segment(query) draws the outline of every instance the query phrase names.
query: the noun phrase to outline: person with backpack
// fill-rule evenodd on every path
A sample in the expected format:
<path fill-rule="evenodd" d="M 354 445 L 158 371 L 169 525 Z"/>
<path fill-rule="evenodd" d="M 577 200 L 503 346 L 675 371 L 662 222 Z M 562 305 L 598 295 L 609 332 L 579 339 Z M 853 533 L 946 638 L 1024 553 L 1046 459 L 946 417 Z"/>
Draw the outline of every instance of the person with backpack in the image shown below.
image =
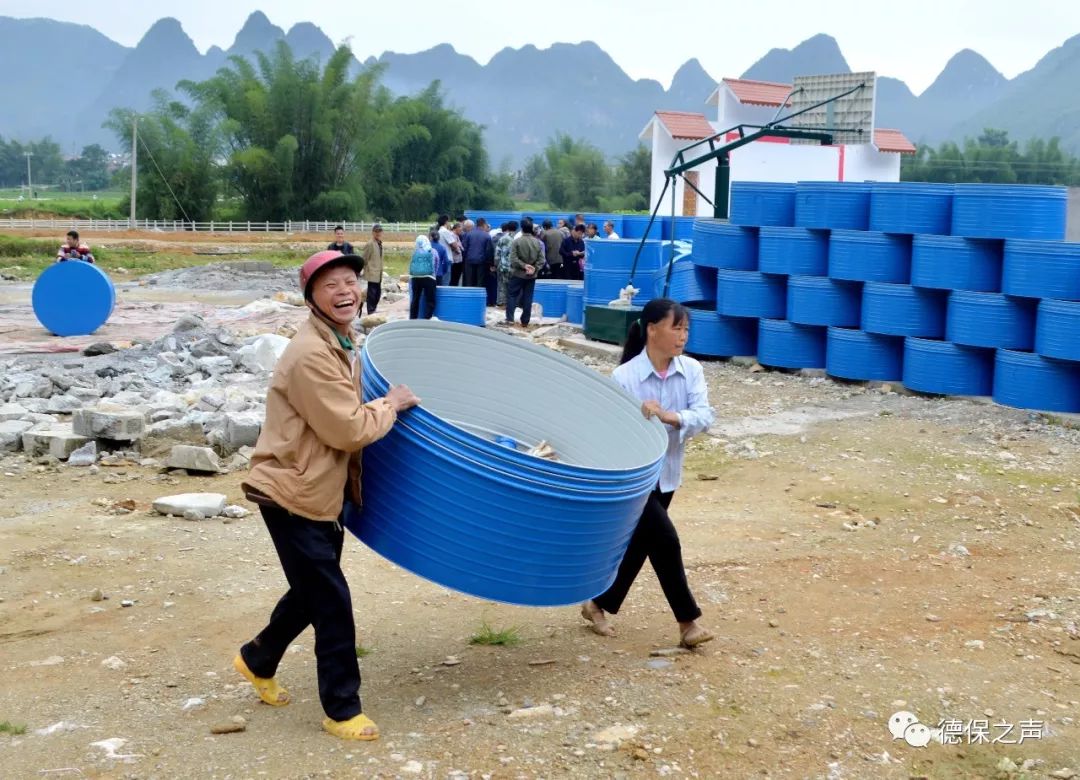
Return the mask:
<path fill-rule="evenodd" d="M 419 235 L 415 241 L 415 248 L 409 265 L 410 285 L 410 319 L 431 319 L 435 312 L 437 282 L 435 265 L 437 256 L 427 235 Z M 421 314 L 421 297 L 424 302 L 423 314 Z"/>

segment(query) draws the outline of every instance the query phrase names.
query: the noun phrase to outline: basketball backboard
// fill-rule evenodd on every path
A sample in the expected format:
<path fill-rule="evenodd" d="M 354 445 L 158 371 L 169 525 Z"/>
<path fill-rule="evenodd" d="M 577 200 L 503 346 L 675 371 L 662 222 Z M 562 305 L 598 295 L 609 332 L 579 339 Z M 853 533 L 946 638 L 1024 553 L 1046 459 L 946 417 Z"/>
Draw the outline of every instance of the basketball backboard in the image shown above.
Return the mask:
<path fill-rule="evenodd" d="M 797 76 L 794 80 L 790 108 L 784 115 L 790 115 L 847 92 L 851 94 L 820 106 L 781 123 L 785 126 L 811 130 L 826 129 L 832 133 L 835 144 L 872 144 L 875 119 L 875 96 L 876 76 L 875 72 L 860 72 L 809 76 Z M 793 139 L 791 143 L 817 143 L 814 141 Z"/>

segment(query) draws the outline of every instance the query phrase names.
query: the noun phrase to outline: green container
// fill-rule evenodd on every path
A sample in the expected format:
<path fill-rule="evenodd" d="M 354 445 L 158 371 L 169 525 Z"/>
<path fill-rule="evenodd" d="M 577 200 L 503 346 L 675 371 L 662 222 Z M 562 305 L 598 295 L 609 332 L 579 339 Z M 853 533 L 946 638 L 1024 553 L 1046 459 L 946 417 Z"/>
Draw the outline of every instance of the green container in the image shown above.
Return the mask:
<path fill-rule="evenodd" d="M 584 316 L 584 333 L 587 338 L 594 340 L 617 344 L 623 343 L 630 326 L 640 315 L 642 308 L 636 307 L 586 306 Z"/>

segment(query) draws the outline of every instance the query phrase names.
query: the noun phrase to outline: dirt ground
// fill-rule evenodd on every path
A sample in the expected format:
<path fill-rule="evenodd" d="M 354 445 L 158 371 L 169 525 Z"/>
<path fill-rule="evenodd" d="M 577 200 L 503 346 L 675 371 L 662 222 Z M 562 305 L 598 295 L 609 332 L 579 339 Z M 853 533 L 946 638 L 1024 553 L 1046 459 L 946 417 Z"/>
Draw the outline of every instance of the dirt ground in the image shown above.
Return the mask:
<path fill-rule="evenodd" d="M 0 770 L 4 777 L 212 778 L 407 777 L 439 778 L 694 777 L 928 778 L 1069 777 L 1080 770 L 1080 564 L 1080 433 L 1061 420 L 962 399 L 931 399 L 722 363 L 706 367 L 717 424 L 691 446 L 684 485 L 673 504 L 692 586 L 718 639 L 692 655 L 649 656 L 676 643 L 676 627 L 648 566 L 615 621 L 619 636 L 605 639 L 588 633 L 575 608 L 527 609 L 488 603 L 447 591 L 398 569 L 349 537 L 344 557 L 362 646 L 365 708 L 383 731 L 378 743 L 344 743 L 321 732 L 311 632 L 304 632 L 278 672 L 295 701 L 281 710 L 262 705 L 229 664 L 239 645 L 259 629 L 285 585 L 271 543 L 256 513 L 242 520 L 192 522 L 152 515 L 151 500 L 174 492 L 219 491 L 243 506 L 238 475 L 193 479 L 130 466 L 89 471 L 33 464 L 13 455 L 0 466 L 0 722 L 27 727 L 24 734 L 0 733 Z M 886 721 L 901 709 L 934 726 L 942 719 L 1012 724 L 989 732 L 999 743 L 915 746 L 891 738 Z M 522 642 L 512 647 L 476 646 L 468 642 L 485 622 L 496 628 L 519 627 Z M 243 733 L 210 734 L 236 715 L 247 721 Z M 133 499 L 135 511 L 116 515 L 110 505 Z"/>

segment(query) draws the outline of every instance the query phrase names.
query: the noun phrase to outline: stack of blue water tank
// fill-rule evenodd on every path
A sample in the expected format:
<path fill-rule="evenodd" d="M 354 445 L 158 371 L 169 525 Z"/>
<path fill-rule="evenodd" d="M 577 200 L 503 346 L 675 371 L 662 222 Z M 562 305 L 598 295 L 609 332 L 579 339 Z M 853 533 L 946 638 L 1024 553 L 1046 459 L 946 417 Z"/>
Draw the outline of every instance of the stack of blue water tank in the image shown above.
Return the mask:
<path fill-rule="evenodd" d="M 671 295 L 690 305 L 692 323 L 687 351 L 706 357 L 756 355 L 763 365 L 792 368 L 825 368 L 830 375 L 847 379 L 900 381 L 914 390 L 936 394 L 991 395 L 1002 404 L 1042 410 L 1080 412 L 1080 244 L 1065 242 L 1067 190 L 1056 187 L 965 184 L 800 182 L 792 183 L 737 182 L 732 185 L 731 221 L 698 219 L 694 224 L 691 260 L 673 268 Z"/>

